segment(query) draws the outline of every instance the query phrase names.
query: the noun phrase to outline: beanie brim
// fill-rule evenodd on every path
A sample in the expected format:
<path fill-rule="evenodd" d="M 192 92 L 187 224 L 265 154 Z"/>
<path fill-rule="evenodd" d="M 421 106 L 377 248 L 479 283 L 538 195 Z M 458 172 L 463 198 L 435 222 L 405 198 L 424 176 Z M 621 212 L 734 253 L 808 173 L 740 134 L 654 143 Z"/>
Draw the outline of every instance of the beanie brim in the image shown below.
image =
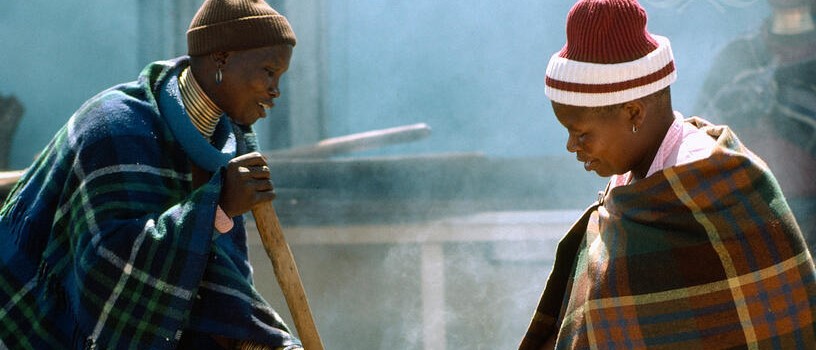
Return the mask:
<path fill-rule="evenodd" d="M 296 37 L 286 18 L 281 15 L 264 15 L 260 16 L 245 17 L 231 21 L 222 22 L 215 24 L 190 28 L 187 33 L 188 54 L 192 56 L 208 54 L 219 51 L 239 51 L 268 46 L 283 44 L 295 46 L 296 42 Z"/>
<path fill-rule="evenodd" d="M 677 77 L 670 43 L 667 38 L 656 35 L 651 35 L 658 44 L 657 48 L 645 56 L 633 61 L 610 64 L 589 63 L 572 60 L 562 57 L 557 53 L 552 56 L 547 67 L 545 93 L 550 100 L 562 104 L 587 107 L 596 107 L 612 105 L 630 101 L 650 95 L 667 87 L 675 81 Z"/>

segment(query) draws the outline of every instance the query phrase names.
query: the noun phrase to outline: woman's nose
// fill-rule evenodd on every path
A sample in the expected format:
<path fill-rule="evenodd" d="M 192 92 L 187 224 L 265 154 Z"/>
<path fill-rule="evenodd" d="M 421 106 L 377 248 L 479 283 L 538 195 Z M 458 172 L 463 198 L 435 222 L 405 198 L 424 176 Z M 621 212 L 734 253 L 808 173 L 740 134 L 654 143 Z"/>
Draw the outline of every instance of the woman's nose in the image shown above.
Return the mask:
<path fill-rule="evenodd" d="M 566 145 L 567 152 L 574 153 L 578 151 L 578 145 L 577 138 L 573 136 L 569 136 Z"/>
<path fill-rule="evenodd" d="M 270 93 L 274 99 L 280 97 L 281 94 L 279 89 L 277 86 L 270 88 Z"/>

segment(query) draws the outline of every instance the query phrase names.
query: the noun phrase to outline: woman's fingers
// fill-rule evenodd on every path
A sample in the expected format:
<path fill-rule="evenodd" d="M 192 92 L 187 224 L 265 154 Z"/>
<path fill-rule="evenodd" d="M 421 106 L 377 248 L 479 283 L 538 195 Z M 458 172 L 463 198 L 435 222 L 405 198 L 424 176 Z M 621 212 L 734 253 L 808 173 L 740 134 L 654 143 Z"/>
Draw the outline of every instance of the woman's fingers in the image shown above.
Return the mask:
<path fill-rule="evenodd" d="M 233 158 L 229 163 L 234 163 L 239 166 L 249 167 L 252 166 L 266 166 L 267 164 L 266 160 L 261 153 L 257 152 L 252 152 Z"/>
<path fill-rule="evenodd" d="M 252 181 L 253 186 L 256 191 L 270 191 L 274 190 L 274 187 L 271 181 L 262 179 L 257 179 Z"/>

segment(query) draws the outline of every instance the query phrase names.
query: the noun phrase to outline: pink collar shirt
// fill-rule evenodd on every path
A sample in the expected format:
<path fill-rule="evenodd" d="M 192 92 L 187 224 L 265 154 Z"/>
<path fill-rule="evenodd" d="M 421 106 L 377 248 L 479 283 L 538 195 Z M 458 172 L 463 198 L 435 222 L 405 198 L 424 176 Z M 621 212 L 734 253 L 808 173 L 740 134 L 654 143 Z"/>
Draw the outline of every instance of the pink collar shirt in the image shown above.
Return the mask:
<path fill-rule="evenodd" d="M 708 157 L 716 146 L 715 140 L 702 131 L 690 124 L 684 122 L 684 117 L 678 112 L 674 112 L 675 118 L 666 134 L 656 155 L 646 175 L 646 177 L 669 167 L 690 163 Z M 633 182 L 631 171 L 621 175 L 613 175 L 611 179 L 612 187 L 622 186 Z"/>

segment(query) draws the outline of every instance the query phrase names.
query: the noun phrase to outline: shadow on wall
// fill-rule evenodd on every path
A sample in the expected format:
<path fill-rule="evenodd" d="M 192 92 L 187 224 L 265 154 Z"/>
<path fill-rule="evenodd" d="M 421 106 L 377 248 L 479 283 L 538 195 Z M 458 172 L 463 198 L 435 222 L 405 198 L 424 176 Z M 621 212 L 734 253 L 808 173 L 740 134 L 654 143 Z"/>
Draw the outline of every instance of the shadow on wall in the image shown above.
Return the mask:
<path fill-rule="evenodd" d="M 8 169 L 9 159 L 13 136 L 21 119 L 24 112 L 23 105 L 13 95 L 5 96 L 0 95 L 0 170 Z"/>
<path fill-rule="evenodd" d="M 6 97 L 0 94 L 0 204 L 2 204 L 9 191 L 19 176 L 20 171 L 14 172 L 4 172 L 2 171 L 8 169 L 10 152 L 14 134 L 24 113 L 24 109 L 21 103 L 12 95 Z"/>

